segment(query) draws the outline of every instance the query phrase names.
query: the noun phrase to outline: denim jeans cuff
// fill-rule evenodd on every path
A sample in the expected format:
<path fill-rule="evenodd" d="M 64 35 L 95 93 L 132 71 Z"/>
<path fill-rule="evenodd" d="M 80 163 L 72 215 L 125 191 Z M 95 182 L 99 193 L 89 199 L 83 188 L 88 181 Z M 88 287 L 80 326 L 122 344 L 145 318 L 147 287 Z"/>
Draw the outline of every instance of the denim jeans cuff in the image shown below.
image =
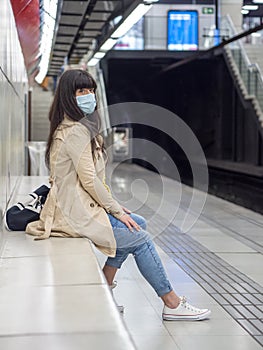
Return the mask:
<path fill-rule="evenodd" d="M 117 261 L 109 261 L 111 262 L 107 261 L 106 260 L 106 264 L 104 265 L 114 267 L 118 269 L 120 269 L 122 265 L 122 261 L 121 263 Z"/>
<path fill-rule="evenodd" d="M 165 288 L 164 288 L 156 290 L 157 295 L 160 297 L 161 297 L 168 293 L 172 291 L 174 289 L 170 286 L 172 285 L 169 285 Z"/>

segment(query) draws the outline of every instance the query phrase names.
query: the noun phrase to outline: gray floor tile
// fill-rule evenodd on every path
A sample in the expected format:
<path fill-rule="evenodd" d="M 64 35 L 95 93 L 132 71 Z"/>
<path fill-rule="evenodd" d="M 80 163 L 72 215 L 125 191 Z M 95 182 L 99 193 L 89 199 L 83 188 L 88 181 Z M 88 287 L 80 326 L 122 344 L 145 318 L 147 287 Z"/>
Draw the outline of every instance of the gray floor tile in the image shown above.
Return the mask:
<path fill-rule="evenodd" d="M 240 320 L 238 321 L 249 333 L 250 334 L 254 336 L 258 336 L 262 334 L 261 333 L 260 330 L 253 326 L 252 323 L 247 320 Z"/>
<path fill-rule="evenodd" d="M 161 322 L 161 303 L 146 282 L 141 277 L 130 259 L 119 273 L 122 284 L 115 293 L 127 307 L 124 319 L 128 327 L 134 335 L 139 350 L 161 348 L 167 350 L 171 348 L 184 350 L 191 349 L 205 349 L 258 350 L 262 343 L 261 313 L 260 309 L 263 303 L 262 288 L 259 284 L 263 281 L 262 272 L 258 270 L 262 255 L 255 253 L 258 244 L 262 243 L 262 233 L 263 223 L 262 216 L 218 198 L 208 195 L 208 200 L 203 213 L 189 233 L 179 233 L 177 228 L 184 219 L 192 189 L 185 187 L 182 205 L 174 222 L 179 224 L 170 224 L 167 228 L 167 219 L 174 204 L 174 196 L 169 193 L 163 207 L 164 211 L 156 213 L 162 195 L 158 175 L 136 166 L 130 166 L 127 174 L 127 165 L 121 165 L 115 175 L 124 179 L 127 185 L 137 179 L 142 178 L 151 181 L 151 190 L 145 204 L 140 201 L 145 198 L 142 185 L 138 181 L 137 188 L 142 192 L 135 191 L 135 196 L 132 203 L 146 218 L 150 218 L 149 226 L 156 237 L 155 241 L 170 255 L 165 258 L 167 270 L 172 274 L 172 280 L 180 293 L 186 291 L 194 304 L 201 302 L 211 306 L 213 312 L 211 320 L 200 323 L 174 322 Z M 23 279 L 28 280 L 27 292 L 22 288 L 20 295 L 25 302 L 31 295 L 31 309 L 36 310 L 36 322 L 31 324 L 31 332 L 36 332 L 41 321 L 37 319 L 38 310 L 34 308 L 36 297 L 30 284 L 30 265 L 26 261 L 35 261 L 48 275 L 38 277 L 39 284 L 50 283 L 56 264 L 44 262 L 45 257 L 56 255 L 53 261 L 61 259 L 69 254 L 66 243 L 63 251 L 58 255 L 54 245 L 44 244 L 36 246 L 15 234 L 7 244 L 2 261 L 6 266 L 6 277 L 1 282 L 7 284 L 14 278 L 20 286 Z M 53 344 L 58 345 L 53 349 L 60 350 L 60 343 L 77 344 L 79 349 L 84 349 L 84 343 L 96 344 L 94 334 L 80 334 L 78 340 L 74 335 L 56 334 L 48 335 L 36 334 L 20 337 L 24 340 L 17 344 L 8 338 L 0 325 L 0 332 L 6 336 L 0 338 L 0 348 L 6 348 L 5 339 L 11 341 L 10 350 L 16 349 L 19 343 L 19 350 L 35 348 L 36 339 L 52 350 Z M 76 310 L 72 309 L 64 296 L 58 301 L 60 293 L 56 290 L 52 296 L 55 307 L 60 307 L 58 319 L 53 320 L 55 328 L 64 331 L 70 329 L 69 313 L 78 311 L 80 319 L 85 323 L 84 316 L 87 306 L 81 307 L 76 301 Z M 98 349 L 105 347 L 104 336 L 108 343 L 107 349 L 111 343 L 111 332 L 103 329 L 103 322 L 97 319 L 98 315 L 93 314 L 103 330 L 98 340 Z M 42 185 L 43 179 L 25 178 L 19 196 L 32 190 L 38 181 Z M 128 197 L 128 191 L 119 188 L 119 181 L 113 178 L 113 188 L 114 194 L 121 196 L 125 201 Z M 81 288 L 86 288 L 85 268 L 77 267 L 77 271 L 72 271 L 79 281 L 84 284 Z M 24 327 L 29 333 L 30 327 L 18 323 L 14 316 L 8 315 L 7 324 L 11 324 L 19 329 Z M 19 257 L 22 269 L 14 271 L 9 259 Z M 162 181 L 177 190 L 177 183 L 163 176 Z M 44 313 L 48 307 L 43 298 L 43 289 L 40 289 L 41 305 Z M 67 275 L 60 272 L 60 283 L 65 285 L 69 282 Z M 14 310 L 26 312 L 20 304 L 13 299 Z M 85 255 L 85 251 L 76 246 L 71 253 Z M 79 323 L 79 329 L 86 331 L 93 325 Z M 0 301 L 0 311 L 7 313 L 3 297 Z M 84 301 L 86 294 L 79 291 Z M 138 315 L 138 304 L 143 312 Z M 227 311 L 220 308 L 220 303 Z M 115 349 L 119 349 L 117 341 Z M 47 298 L 52 297 L 47 292 Z M 162 227 L 166 227 L 164 234 Z M 11 297 L 14 291 L 10 290 Z M 60 326 L 56 325 L 60 320 Z M 63 349 L 67 350 L 67 344 Z M 74 324 L 72 330 L 76 329 Z"/>
<path fill-rule="evenodd" d="M 101 333 L 95 333 L 61 334 L 26 335 L 7 337 L 0 337 L 0 348 L 4 350 L 43 350 L 49 349 L 50 350 L 70 350 L 74 349 L 81 350 L 85 350 L 90 349 L 103 350 L 107 349 L 112 350 L 124 350 L 123 346 L 125 340 L 122 335 L 116 337 L 116 334 L 111 332 L 105 332 Z M 125 350 L 134 350 L 134 348 L 127 344 Z"/>

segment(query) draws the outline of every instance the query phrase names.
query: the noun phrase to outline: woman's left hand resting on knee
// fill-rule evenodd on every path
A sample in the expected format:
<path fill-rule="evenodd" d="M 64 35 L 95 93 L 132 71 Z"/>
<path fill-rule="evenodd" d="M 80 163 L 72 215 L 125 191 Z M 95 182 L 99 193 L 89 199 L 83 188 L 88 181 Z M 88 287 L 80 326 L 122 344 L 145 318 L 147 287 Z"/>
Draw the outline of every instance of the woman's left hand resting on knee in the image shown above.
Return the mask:
<path fill-rule="evenodd" d="M 122 222 L 128 227 L 131 232 L 133 229 L 134 228 L 138 231 L 142 230 L 141 229 L 139 225 L 127 214 L 124 214 L 118 219 Z M 127 213 L 131 213 L 128 209 L 123 207 L 123 210 Z"/>
<path fill-rule="evenodd" d="M 123 211 L 126 213 L 131 214 L 131 210 L 127 209 L 126 207 L 122 206 Z"/>

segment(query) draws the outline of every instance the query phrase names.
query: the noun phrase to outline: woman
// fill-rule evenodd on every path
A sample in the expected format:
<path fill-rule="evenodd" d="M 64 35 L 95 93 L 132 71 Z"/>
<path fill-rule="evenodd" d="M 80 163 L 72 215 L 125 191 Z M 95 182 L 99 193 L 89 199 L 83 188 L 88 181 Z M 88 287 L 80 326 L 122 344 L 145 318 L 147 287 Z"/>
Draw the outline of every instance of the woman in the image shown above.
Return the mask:
<path fill-rule="evenodd" d="M 39 236 L 35 239 L 44 239 L 50 236 L 71 237 L 88 237 L 98 249 L 108 256 L 103 271 L 109 286 L 113 286 L 113 281 L 116 273 L 129 254 L 133 254 L 140 272 L 155 290 L 157 294 L 164 301 L 163 320 L 201 320 L 209 317 L 210 311 L 206 309 L 199 309 L 188 304 L 185 298 L 177 296 L 168 280 L 161 261 L 152 241 L 146 231 L 146 221 L 140 216 L 132 213 L 113 199 L 109 188 L 105 182 L 105 172 L 103 139 L 99 134 L 100 127 L 99 118 L 96 112 L 96 83 L 89 73 L 82 70 L 68 70 L 61 77 L 49 114 L 50 124 L 50 133 L 47 146 L 46 160 L 50 170 L 50 177 L 51 189 L 41 214 L 40 220 L 29 224 L 26 229 L 27 233 Z"/>

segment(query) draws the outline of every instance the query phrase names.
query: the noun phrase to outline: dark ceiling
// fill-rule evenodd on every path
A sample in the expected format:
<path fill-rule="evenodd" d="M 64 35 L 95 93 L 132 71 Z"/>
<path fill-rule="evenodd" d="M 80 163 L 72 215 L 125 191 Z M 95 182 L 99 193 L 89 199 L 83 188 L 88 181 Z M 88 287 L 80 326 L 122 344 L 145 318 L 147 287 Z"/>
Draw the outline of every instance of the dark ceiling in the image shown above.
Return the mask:
<path fill-rule="evenodd" d="M 66 0 L 60 0 L 59 3 L 57 18 L 57 25 L 53 44 L 52 53 L 49 66 L 48 75 L 58 75 L 66 57 L 68 64 L 78 64 L 81 59 L 93 46 L 95 47 L 106 38 L 113 26 L 112 20 L 116 17 L 124 14 L 132 3 L 136 3 L 138 1 L 126 0 L 109 1 L 97 0 L 86 0 L 82 1 Z"/>
<path fill-rule="evenodd" d="M 249 13 L 243 17 L 263 17 L 263 0 L 262 0 L 262 4 L 257 4 L 252 1 L 254 0 L 243 0 L 243 5 L 258 5 L 258 10 L 255 10 L 249 11 Z"/>
<path fill-rule="evenodd" d="M 143 0 L 118 0 L 114 1 L 94 0 L 85 0 L 81 1 L 73 0 L 58 0 L 58 8 L 56 29 L 49 66 L 48 75 L 58 75 L 65 61 L 69 64 L 78 64 L 81 59 L 92 49 L 98 48 L 102 42 L 106 40 L 114 26 L 113 19 L 120 15 L 127 15 L 131 6 L 134 6 Z M 249 16 L 263 16 L 263 5 L 260 5 L 258 11 L 250 11 Z M 243 4 L 252 4 L 253 0 L 244 0 Z M 166 0 L 160 0 L 159 4 L 171 2 Z M 206 2 L 210 2 L 213 0 L 201 0 Z M 199 0 L 194 1 L 199 3 Z"/>

